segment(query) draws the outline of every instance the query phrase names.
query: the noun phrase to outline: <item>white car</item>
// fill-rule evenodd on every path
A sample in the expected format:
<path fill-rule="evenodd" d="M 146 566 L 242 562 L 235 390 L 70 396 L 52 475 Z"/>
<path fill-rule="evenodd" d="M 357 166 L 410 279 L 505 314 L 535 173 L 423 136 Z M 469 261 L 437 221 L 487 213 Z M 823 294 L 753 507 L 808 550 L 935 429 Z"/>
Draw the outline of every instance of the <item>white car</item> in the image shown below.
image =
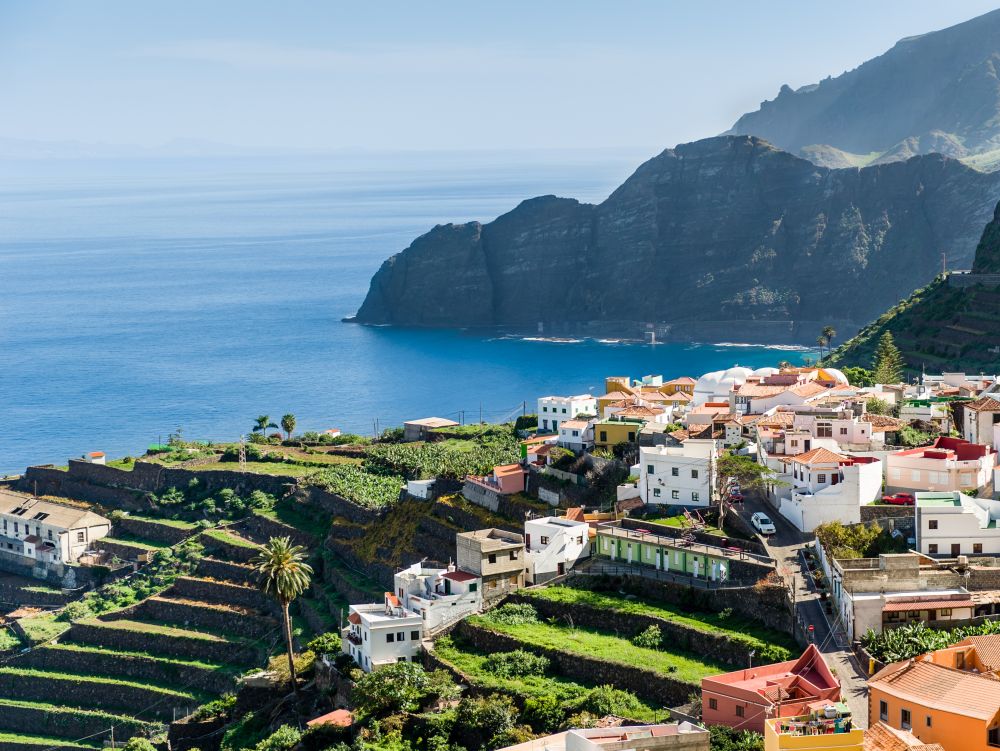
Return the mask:
<path fill-rule="evenodd" d="M 751 521 L 753 525 L 761 534 L 767 535 L 776 534 L 776 527 L 766 514 L 759 512 L 752 514 Z"/>

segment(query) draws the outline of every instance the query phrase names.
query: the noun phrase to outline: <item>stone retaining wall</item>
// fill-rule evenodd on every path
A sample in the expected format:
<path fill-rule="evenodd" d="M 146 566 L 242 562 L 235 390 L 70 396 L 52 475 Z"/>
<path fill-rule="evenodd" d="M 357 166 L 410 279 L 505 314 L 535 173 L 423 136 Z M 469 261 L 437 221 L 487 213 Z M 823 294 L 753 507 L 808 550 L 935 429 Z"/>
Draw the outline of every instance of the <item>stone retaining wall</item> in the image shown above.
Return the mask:
<path fill-rule="evenodd" d="M 255 647 L 224 641 L 209 640 L 177 635 L 172 635 L 115 629 L 78 622 L 72 624 L 69 634 L 71 641 L 100 645 L 115 649 L 130 651 L 147 652 L 186 659 L 198 659 L 213 662 L 227 663 L 231 661 L 258 662 L 260 658 L 260 650 Z"/>
<path fill-rule="evenodd" d="M 277 628 L 277 621 L 272 618 L 246 613 L 237 613 L 227 608 L 215 607 L 209 604 L 195 604 L 156 597 L 152 597 L 137 605 L 107 616 L 108 620 L 139 618 L 170 623 L 182 624 L 188 628 L 254 639 L 262 638 Z"/>
<path fill-rule="evenodd" d="M 699 690 L 699 686 L 674 679 L 670 675 L 625 664 L 609 662 L 579 654 L 541 647 L 464 621 L 456 628 L 456 633 L 478 649 L 486 653 L 511 651 L 522 649 L 544 655 L 550 659 L 552 670 L 565 677 L 582 682 L 598 685 L 609 684 L 666 707 L 686 703 L 690 694 Z"/>
<path fill-rule="evenodd" d="M 0 603 L 47 608 L 56 608 L 61 607 L 71 600 L 71 596 L 59 591 L 37 591 L 26 589 L 28 585 L 12 584 L 0 580 Z"/>
<path fill-rule="evenodd" d="M 247 563 L 258 553 L 257 549 L 248 547 L 242 545 L 232 544 L 203 534 L 198 540 L 204 545 L 205 549 L 217 557 L 226 560 L 242 563 Z"/>
<path fill-rule="evenodd" d="M 163 681 L 180 686 L 187 686 L 219 694 L 233 690 L 235 681 L 232 675 L 222 671 L 162 661 L 140 655 L 116 653 L 111 651 L 94 652 L 82 650 L 51 648 L 40 648 L 27 653 L 17 660 L 17 666 L 65 671 L 71 673 L 91 675 L 115 675 L 142 682 L 147 681 L 154 682 Z"/>
<path fill-rule="evenodd" d="M 208 720 L 200 721 L 181 720 L 170 724 L 168 730 L 168 740 L 172 751 L 189 751 L 193 749 L 201 749 L 201 751 L 211 751 L 218 748 L 223 735 L 222 731 L 227 723 L 226 717 L 217 717 Z"/>
<path fill-rule="evenodd" d="M 197 573 L 201 576 L 221 581 L 231 581 L 246 586 L 256 586 L 258 577 L 255 571 L 251 567 L 210 557 L 203 557 L 198 561 Z"/>
<path fill-rule="evenodd" d="M 264 545 L 272 537 L 289 537 L 294 544 L 310 548 L 314 547 L 318 541 L 318 537 L 281 522 L 259 514 L 253 513 L 237 525 L 238 530 L 245 532 L 245 536 Z M 320 537 L 327 530 L 320 530 Z"/>
<path fill-rule="evenodd" d="M 95 546 L 98 550 L 106 551 L 112 556 L 116 557 L 124 561 L 133 561 L 137 560 L 145 562 L 149 559 L 155 551 L 144 547 L 140 545 L 133 545 L 124 541 L 120 543 L 116 541 L 105 538 L 96 541 Z"/>
<path fill-rule="evenodd" d="M 217 602 L 256 610 L 266 613 L 277 612 L 277 606 L 274 600 L 257 589 L 234 584 L 182 576 L 177 578 L 168 593 L 171 596 L 208 602 Z"/>
<path fill-rule="evenodd" d="M 147 719 L 165 719 L 171 716 L 173 707 L 193 704 L 190 700 L 174 697 L 167 693 L 151 688 L 118 684 L 111 686 L 102 682 L 75 680 L 70 675 L 55 682 L 47 676 L 16 674 L 0 674 L 0 695 L 6 698 L 45 702 L 56 700 L 61 704 L 69 706 L 78 705 L 94 706 L 106 710 L 133 712 L 140 708 L 151 707 L 143 717 Z"/>
<path fill-rule="evenodd" d="M 695 654 L 710 655 L 715 659 L 734 667 L 743 667 L 748 664 L 749 654 L 753 647 L 721 633 L 707 633 L 668 619 L 633 613 L 625 613 L 578 603 L 568 608 L 574 626 L 597 629 L 612 632 L 617 635 L 632 638 L 651 626 L 658 626 L 663 636 L 663 641 L 672 647 Z M 567 605 L 515 593 L 507 598 L 507 602 L 523 602 L 531 604 L 543 619 L 555 618 L 562 620 L 567 614 Z"/>
<path fill-rule="evenodd" d="M 341 517 L 358 524 L 369 524 L 379 517 L 380 513 L 360 506 L 335 493 L 330 492 L 318 487 L 299 488 L 294 495 L 310 503 L 316 505 L 334 517 Z"/>
<path fill-rule="evenodd" d="M 72 739 L 95 736 L 103 731 L 106 735 L 111 723 L 115 725 L 115 740 L 125 741 L 149 727 L 146 723 L 123 716 L 115 717 L 95 712 L 86 712 L 65 708 L 53 708 L 6 705 L 0 713 L 0 729 L 21 733 L 35 731 L 58 738 Z M 33 745 L 33 751 L 42 751 L 43 746 Z"/>
<path fill-rule="evenodd" d="M 113 521 L 116 529 L 120 529 L 137 537 L 171 545 L 175 545 L 198 532 L 197 528 L 187 529 L 140 519 L 125 515 L 123 515 Z"/>

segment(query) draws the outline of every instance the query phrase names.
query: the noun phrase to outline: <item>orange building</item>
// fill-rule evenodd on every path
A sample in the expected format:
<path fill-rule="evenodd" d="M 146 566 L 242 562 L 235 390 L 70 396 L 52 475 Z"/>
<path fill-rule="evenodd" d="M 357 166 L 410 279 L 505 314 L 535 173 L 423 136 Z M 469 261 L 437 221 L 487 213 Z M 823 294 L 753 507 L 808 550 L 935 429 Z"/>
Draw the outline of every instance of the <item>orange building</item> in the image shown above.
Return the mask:
<path fill-rule="evenodd" d="M 925 743 L 940 743 L 949 751 L 986 751 L 1000 746 L 1000 635 L 969 637 L 951 647 L 926 654 L 920 657 L 888 665 L 869 679 L 869 715 L 871 722 L 880 721 L 894 728 L 908 731 Z"/>
<path fill-rule="evenodd" d="M 817 647 L 811 644 L 798 659 L 702 678 L 702 718 L 705 725 L 719 724 L 763 733 L 766 719 L 804 715 L 810 711 L 810 704 L 836 702 L 840 700 L 840 684 L 829 669 Z"/>

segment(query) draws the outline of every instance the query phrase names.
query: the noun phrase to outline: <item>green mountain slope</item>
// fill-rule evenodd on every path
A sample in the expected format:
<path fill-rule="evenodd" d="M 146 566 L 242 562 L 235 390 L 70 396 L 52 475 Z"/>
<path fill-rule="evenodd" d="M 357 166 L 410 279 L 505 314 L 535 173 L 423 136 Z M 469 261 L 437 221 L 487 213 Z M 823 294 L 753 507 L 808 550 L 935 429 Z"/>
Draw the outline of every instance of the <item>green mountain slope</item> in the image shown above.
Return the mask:
<path fill-rule="evenodd" d="M 956 370 L 997 372 L 1000 368 L 1000 204 L 998 204 L 993 219 L 986 227 L 978 245 L 971 275 L 941 276 L 903 300 L 834 351 L 824 362 L 834 366 L 871 365 L 876 344 L 885 331 L 889 330 L 903 354 L 909 371 L 918 371 L 923 367 L 931 371 Z"/>

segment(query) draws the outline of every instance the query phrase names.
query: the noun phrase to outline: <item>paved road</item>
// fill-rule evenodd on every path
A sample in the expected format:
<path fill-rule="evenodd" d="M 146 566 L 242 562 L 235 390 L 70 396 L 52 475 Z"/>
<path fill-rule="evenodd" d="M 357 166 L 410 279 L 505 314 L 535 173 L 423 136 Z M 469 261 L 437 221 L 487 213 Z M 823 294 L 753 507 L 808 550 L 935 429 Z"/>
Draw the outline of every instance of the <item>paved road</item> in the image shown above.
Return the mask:
<path fill-rule="evenodd" d="M 777 561 L 778 572 L 788 580 L 793 580 L 796 615 L 806 624 L 814 625 L 814 640 L 820 647 L 828 663 L 841 681 L 843 697 L 850 707 L 856 723 L 863 727 L 868 727 L 868 712 L 866 676 L 850 649 L 846 637 L 843 633 L 831 636 L 829 622 L 821 604 L 818 594 L 811 589 L 805 578 L 800 552 L 803 547 L 812 540 L 811 536 L 804 535 L 761 499 L 749 493 L 739 514 L 749 523 L 752 513 L 763 510 L 774 523 L 777 533 L 764 541 L 770 556 Z"/>

